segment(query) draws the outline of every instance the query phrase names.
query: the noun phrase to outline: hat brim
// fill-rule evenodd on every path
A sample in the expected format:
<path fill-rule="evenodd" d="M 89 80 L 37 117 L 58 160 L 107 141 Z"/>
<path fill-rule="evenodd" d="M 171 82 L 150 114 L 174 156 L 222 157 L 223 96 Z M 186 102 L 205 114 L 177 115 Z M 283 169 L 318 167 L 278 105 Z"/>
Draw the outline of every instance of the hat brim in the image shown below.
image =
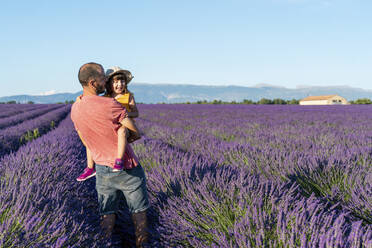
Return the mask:
<path fill-rule="evenodd" d="M 109 79 L 114 76 L 119 74 L 123 74 L 126 78 L 126 83 L 129 84 L 129 83 L 133 78 L 133 76 L 130 71 L 126 70 L 120 70 L 113 72 L 105 76 Z"/>

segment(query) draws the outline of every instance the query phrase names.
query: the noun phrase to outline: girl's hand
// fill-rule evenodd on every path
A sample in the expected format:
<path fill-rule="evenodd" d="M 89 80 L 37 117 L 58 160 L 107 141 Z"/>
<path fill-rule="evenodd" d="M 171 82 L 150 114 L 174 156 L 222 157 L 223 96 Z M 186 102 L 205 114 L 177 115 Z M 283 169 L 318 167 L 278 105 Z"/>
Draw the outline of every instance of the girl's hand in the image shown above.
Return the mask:
<path fill-rule="evenodd" d="M 121 97 L 122 95 L 123 97 L 123 94 L 119 94 L 117 95 L 113 98 L 117 99 Z"/>
<path fill-rule="evenodd" d="M 129 104 L 130 108 L 133 108 L 136 104 L 134 98 L 132 94 L 130 94 L 129 100 Z"/>

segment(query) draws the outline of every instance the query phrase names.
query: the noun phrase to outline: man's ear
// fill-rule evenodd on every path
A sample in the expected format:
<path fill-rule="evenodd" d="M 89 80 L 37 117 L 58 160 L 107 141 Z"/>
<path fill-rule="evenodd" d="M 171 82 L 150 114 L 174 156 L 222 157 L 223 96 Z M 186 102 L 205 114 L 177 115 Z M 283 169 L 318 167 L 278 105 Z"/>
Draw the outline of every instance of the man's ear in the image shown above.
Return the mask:
<path fill-rule="evenodd" d="M 93 79 L 89 79 L 89 80 L 87 84 L 88 87 L 90 88 L 94 88 L 95 89 L 96 88 L 95 84 L 95 80 Z"/>

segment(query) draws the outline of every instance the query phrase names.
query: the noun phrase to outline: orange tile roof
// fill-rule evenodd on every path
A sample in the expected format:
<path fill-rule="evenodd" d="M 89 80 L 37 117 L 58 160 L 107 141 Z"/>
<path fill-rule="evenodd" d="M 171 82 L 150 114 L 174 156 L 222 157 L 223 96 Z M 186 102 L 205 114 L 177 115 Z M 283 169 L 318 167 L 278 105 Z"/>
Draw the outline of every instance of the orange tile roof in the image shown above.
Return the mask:
<path fill-rule="evenodd" d="M 322 100 L 327 100 L 332 98 L 338 95 L 325 95 L 323 96 L 309 96 L 299 101 L 307 101 Z"/>

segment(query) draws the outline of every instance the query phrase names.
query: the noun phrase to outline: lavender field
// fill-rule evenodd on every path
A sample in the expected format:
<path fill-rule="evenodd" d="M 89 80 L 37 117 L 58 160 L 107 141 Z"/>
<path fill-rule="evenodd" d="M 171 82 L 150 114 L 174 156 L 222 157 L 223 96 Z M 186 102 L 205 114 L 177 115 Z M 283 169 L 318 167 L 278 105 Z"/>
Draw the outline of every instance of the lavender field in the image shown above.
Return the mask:
<path fill-rule="evenodd" d="M 132 145 L 147 173 L 149 194 L 152 206 L 149 212 L 152 238 L 150 247 L 372 247 L 372 106 L 316 106 L 196 105 L 139 105 L 140 117 L 136 121 L 144 137 Z M 9 109 L 0 106 L 0 122 L 4 127 L 0 132 L 0 247 L 121 247 L 131 247 L 134 233 L 128 212 L 124 206 L 112 241 L 103 240 L 100 236 L 95 178 L 78 184 L 75 179 L 85 166 L 85 151 L 74 129 L 68 114 L 70 105 L 63 105 L 46 113 L 23 104 L 25 111 L 20 107 Z M 21 138 L 38 125 L 42 131 L 32 139 Z M 26 113 L 35 118 L 22 119 Z M 21 132 L 11 131 L 16 125 Z M 6 125 L 5 118 L 15 124 Z"/>

